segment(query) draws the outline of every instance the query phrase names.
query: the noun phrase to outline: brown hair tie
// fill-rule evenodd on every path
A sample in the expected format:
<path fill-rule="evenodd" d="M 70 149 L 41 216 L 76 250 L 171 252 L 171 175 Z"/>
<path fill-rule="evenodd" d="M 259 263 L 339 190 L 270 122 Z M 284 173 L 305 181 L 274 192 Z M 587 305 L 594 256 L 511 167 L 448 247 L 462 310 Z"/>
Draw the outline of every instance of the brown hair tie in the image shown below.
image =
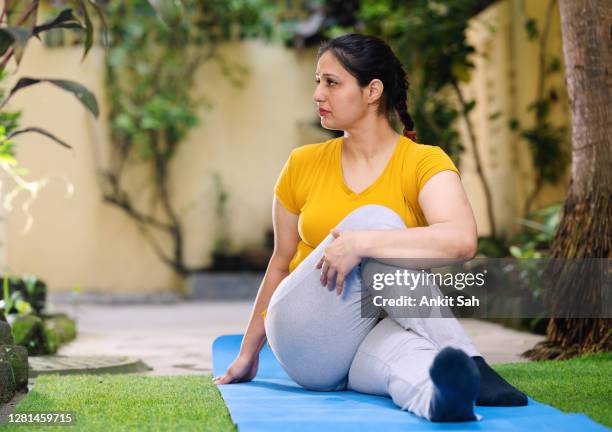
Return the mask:
<path fill-rule="evenodd" d="M 412 130 L 407 130 L 405 127 L 403 130 L 403 135 L 415 142 L 417 141 L 417 135 L 416 131 Z"/>

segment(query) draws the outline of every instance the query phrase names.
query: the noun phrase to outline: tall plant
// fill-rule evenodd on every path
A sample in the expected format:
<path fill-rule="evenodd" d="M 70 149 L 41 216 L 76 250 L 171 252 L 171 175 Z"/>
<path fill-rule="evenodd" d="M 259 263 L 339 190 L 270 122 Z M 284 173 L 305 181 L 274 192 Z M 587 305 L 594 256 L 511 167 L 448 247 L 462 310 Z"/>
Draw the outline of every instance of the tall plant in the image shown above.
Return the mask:
<path fill-rule="evenodd" d="M 101 15 L 100 7 L 93 1 L 78 0 L 74 2 L 80 11 L 80 18 L 71 7 L 64 8 L 54 18 L 38 24 L 39 0 L 24 1 L 4 0 L 0 14 L 0 84 L 7 79 L 9 62 L 13 58 L 18 68 L 28 42 L 33 37 L 39 38 L 41 34 L 53 29 L 68 29 L 85 32 L 83 59 L 92 47 L 94 27 L 89 14 L 92 10 Z M 32 199 L 36 198 L 39 189 L 45 185 L 46 179 L 35 181 L 26 180 L 23 176 L 26 171 L 17 164 L 15 137 L 28 133 L 38 133 L 67 148 L 71 146 L 48 130 L 35 126 L 19 127 L 20 112 L 7 110 L 7 104 L 16 93 L 32 86 L 45 83 L 72 93 L 80 103 L 95 116 L 98 117 L 98 106 L 95 96 L 81 84 L 68 80 L 39 77 L 23 77 L 7 92 L 0 90 L 0 167 L 16 185 L 4 198 L 5 207 L 10 210 L 12 200 L 18 192 L 24 190 L 30 194 L 30 200 L 24 206 L 27 216 L 26 231 L 31 225 L 33 220 L 27 209 Z"/>
<path fill-rule="evenodd" d="M 557 0 L 549 0 L 544 21 L 541 27 L 535 18 L 528 18 L 525 23 L 525 28 L 529 40 L 537 42 L 538 46 L 538 61 L 536 93 L 535 98 L 529 105 L 528 109 L 533 115 L 533 123 L 531 127 L 522 127 L 517 119 L 511 119 L 510 128 L 516 131 L 529 145 L 535 177 L 534 187 L 529 193 L 524 203 L 523 214 L 525 218 L 531 210 L 536 198 L 546 183 L 551 184 L 557 183 L 565 172 L 570 160 L 570 153 L 568 149 L 568 128 L 563 125 L 559 126 L 554 125 L 550 118 L 552 107 L 560 102 L 560 94 L 561 90 L 550 84 L 551 78 L 561 72 L 561 60 L 556 56 L 552 56 L 548 51 L 548 46 L 552 21 L 558 5 Z"/>
<path fill-rule="evenodd" d="M 219 45 L 224 42 L 252 37 L 273 38 L 272 6 L 267 2 L 256 0 L 246 0 L 235 2 L 220 2 L 212 0 L 187 0 L 170 4 L 157 9 L 163 13 L 164 21 L 160 20 L 145 0 L 111 1 L 107 12 L 111 46 L 105 65 L 106 76 L 105 81 L 111 128 L 110 155 L 107 161 L 99 161 L 100 184 L 104 201 L 122 210 L 140 229 L 161 261 L 182 277 L 206 268 L 202 265 L 191 266 L 186 263 L 184 252 L 185 228 L 169 187 L 171 176 L 170 163 L 190 132 L 199 122 L 198 108 L 203 105 L 211 106 L 204 98 L 197 97 L 193 87 L 196 74 L 203 63 L 214 61 L 223 69 L 225 78 L 238 86 L 247 70 L 240 65 L 228 63 L 219 52 Z M 148 167 L 146 182 L 152 186 L 152 201 L 160 207 L 147 208 L 136 203 L 140 192 L 129 186 L 126 176 L 137 165 Z M 170 248 L 164 240 L 169 240 Z"/>

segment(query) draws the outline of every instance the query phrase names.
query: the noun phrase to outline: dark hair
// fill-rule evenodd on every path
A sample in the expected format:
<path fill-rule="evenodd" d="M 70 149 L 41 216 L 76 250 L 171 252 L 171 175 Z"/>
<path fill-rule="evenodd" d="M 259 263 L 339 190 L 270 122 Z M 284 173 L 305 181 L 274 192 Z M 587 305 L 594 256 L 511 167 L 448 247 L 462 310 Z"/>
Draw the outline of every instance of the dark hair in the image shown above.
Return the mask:
<path fill-rule="evenodd" d="M 380 115 L 386 115 L 390 121 L 390 114 L 395 112 L 404 127 L 403 134 L 416 141 L 416 134 L 413 121 L 407 110 L 407 96 L 409 84 L 402 64 L 385 41 L 375 36 L 353 33 L 340 36 L 323 43 L 318 51 L 317 60 L 327 51 L 331 51 L 347 71 L 356 78 L 361 87 L 365 87 L 374 79 L 380 79 L 383 83 L 384 88 L 377 111 Z"/>

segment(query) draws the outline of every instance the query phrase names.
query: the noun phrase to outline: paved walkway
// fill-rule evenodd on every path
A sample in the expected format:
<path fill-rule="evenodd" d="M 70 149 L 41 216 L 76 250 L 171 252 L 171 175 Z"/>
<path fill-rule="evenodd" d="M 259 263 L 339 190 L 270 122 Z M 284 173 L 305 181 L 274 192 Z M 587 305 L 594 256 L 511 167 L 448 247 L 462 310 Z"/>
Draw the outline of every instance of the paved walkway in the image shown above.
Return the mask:
<path fill-rule="evenodd" d="M 157 305 L 80 305 L 75 309 L 69 304 L 58 304 L 53 308 L 77 318 L 78 339 L 61 347 L 58 354 L 83 356 L 94 355 L 138 357 L 154 369 L 149 372 L 142 372 L 149 375 L 178 375 L 211 373 L 211 345 L 216 337 L 224 334 L 243 333 L 251 313 L 252 302 L 239 301 L 213 302 L 185 302 Z M 543 337 L 508 329 L 496 324 L 470 319 L 460 320 L 478 348 L 490 363 L 525 361 L 519 354 L 541 341 Z"/>

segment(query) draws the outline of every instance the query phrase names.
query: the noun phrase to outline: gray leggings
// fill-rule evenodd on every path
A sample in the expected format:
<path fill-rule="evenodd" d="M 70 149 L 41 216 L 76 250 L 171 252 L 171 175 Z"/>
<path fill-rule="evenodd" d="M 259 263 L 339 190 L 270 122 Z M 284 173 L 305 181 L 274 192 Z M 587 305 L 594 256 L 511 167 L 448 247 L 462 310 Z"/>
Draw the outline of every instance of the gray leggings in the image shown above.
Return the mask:
<path fill-rule="evenodd" d="M 385 308 L 389 316 L 381 320 L 377 318 L 361 318 L 361 270 L 370 260 L 366 258 L 347 275 L 341 296 L 321 285 L 319 280 L 321 272 L 316 266 L 328 244 L 334 240 L 330 233 L 277 287 L 270 301 L 265 321 L 266 336 L 272 350 L 285 371 L 296 383 L 310 390 L 327 391 L 350 389 L 360 392 L 390 397 L 400 408 L 429 419 L 429 407 L 433 388 L 428 371 L 437 352 L 446 346 L 458 347 L 471 356 L 480 355 L 456 318 L 399 318 L 393 310 Z M 392 210 L 382 205 L 365 205 L 351 212 L 337 225 L 338 229 L 366 230 L 371 229 L 396 229 L 407 228 L 400 216 Z"/>

